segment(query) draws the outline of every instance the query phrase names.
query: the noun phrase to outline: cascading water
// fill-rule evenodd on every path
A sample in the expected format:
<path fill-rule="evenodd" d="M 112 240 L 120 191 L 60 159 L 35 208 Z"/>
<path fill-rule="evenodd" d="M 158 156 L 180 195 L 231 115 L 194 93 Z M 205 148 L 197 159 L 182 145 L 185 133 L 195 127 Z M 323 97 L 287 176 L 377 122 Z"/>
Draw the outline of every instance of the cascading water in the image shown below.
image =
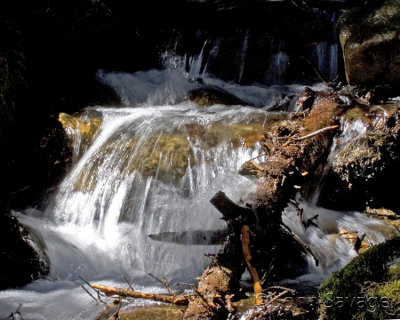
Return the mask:
<path fill-rule="evenodd" d="M 286 116 L 250 107 L 217 105 L 203 109 L 186 100 L 187 92 L 198 85 L 189 79 L 201 72 L 206 84 L 219 86 L 254 105 L 266 109 L 285 93 L 298 92 L 302 87 L 282 87 L 240 86 L 207 76 L 206 69 L 199 69 L 203 59 L 202 53 L 192 61 L 188 73 L 185 69 L 185 58 L 171 57 L 165 70 L 152 70 L 132 74 L 99 72 L 99 78 L 116 89 L 123 100 L 123 107 L 90 107 L 81 112 L 80 119 L 98 124 L 95 132 L 83 132 L 71 127 L 67 129 L 74 152 L 74 163 L 70 171 L 58 188 L 44 212 L 26 210 L 25 214 L 15 213 L 21 222 L 42 236 L 51 265 L 50 274 L 18 290 L 0 291 L 0 319 L 19 309 L 24 319 L 90 319 L 102 306 L 96 305 L 92 298 L 80 288 L 80 277 L 92 282 L 118 286 L 126 286 L 121 277 L 134 278 L 133 285 L 135 289 L 148 292 L 163 290 L 147 273 L 164 276 L 170 280 L 192 282 L 202 271 L 209 261 L 204 253 L 215 253 L 220 247 L 216 244 L 203 245 L 213 240 L 206 235 L 218 232 L 226 227 L 219 214 L 209 203 L 209 199 L 220 189 L 236 202 L 255 188 L 253 181 L 238 175 L 237 171 L 245 161 L 260 154 L 259 142 L 270 124 L 276 119 Z M 318 215 L 318 228 L 300 229 L 296 211 L 290 208 L 285 211 L 283 220 L 306 242 L 311 244 L 323 267 L 311 268 L 313 273 L 326 276 L 333 270 L 342 266 L 355 255 L 350 245 L 339 238 L 337 230 L 341 227 L 349 228 L 356 224 L 360 233 L 367 233 L 367 240 L 373 243 L 382 242 L 388 229 L 381 223 L 356 213 L 346 214 L 322 209 L 303 201 L 301 204 L 307 217 Z"/>
<path fill-rule="evenodd" d="M 5 317 L 22 305 L 19 310 L 25 319 L 88 319 L 102 306 L 96 306 L 92 298 L 79 287 L 81 277 L 87 280 L 123 286 L 122 276 L 134 277 L 134 286 L 145 291 L 161 290 L 147 273 L 164 276 L 170 280 L 192 282 L 194 277 L 198 276 L 210 260 L 203 254 L 217 252 L 219 244 L 201 245 L 197 236 L 226 228 L 219 215 L 208 201 L 218 190 L 224 190 L 234 201 L 244 197 L 254 186 L 251 181 L 237 174 L 238 169 L 246 160 L 259 154 L 259 141 L 264 131 L 277 115 L 249 107 L 217 105 L 206 109 L 199 109 L 194 103 L 183 101 L 187 91 L 196 86 L 175 70 L 151 70 L 130 75 L 113 73 L 109 74 L 99 73 L 99 77 L 116 88 L 124 100 L 124 107 L 90 107 L 81 113 L 79 120 L 97 124 L 97 131 L 88 136 L 82 131 L 69 127 L 68 132 L 74 152 L 74 164 L 48 205 L 45 211 L 27 210 L 25 214 L 16 213 L 21 222 L 42 236 L 51 265 L 50 275 L 19 290 L 7 290 L 0 293 L 1 304 L 0 317 Z M 148 236 L 166 233 L 172 235 L 169 239 L 154 240 Z"/>

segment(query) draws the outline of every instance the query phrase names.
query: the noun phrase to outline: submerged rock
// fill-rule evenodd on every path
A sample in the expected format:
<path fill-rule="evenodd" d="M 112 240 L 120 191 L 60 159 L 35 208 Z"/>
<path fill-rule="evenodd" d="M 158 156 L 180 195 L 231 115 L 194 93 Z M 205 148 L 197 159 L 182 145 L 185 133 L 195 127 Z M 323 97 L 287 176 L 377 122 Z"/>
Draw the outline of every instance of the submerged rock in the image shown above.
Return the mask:
<path fill-rule="evenodd" d="M 400 247 L 400 237 L 398 237 L 372 248 L 360 255 L 351 262 L 343 269 L 332 274 L 331 278 L 322 283 L 319 291 L 320 305 L 320 319 L 382 319 L 389 318 L 391 319 L 400 317 Z"/>
<path fill-rule="evenodd" d="M 135 131 L 122 136 L 117 134 L 109 138 L 98 152 L 94 161 L 86 164 L 86 170 L 83 170 L 75 185 L 76 190 L 93 190 L 97 184 L 96 177 L 86 173 L 104 169 L 105 160 L 112 155 L 117 147 L 119 167 L 121 174 L 129 174 L 136 170 L 146 177 L 152 176 L 161 181 L 177 183 L 186 174 L 188 166 L 194 166 L 204 162 L 213 161 L 205 156 L 208 152 L 213 153 L 213 149 L 226 144 L 229 148 L 237 148 L 244 147 L 253 148 L 264 139 L 264 131 L 277 120 L 286 116 L 281 114 L 273 115 L 261 112 L 252 114 L 248 118 L 237 123 L 230 123 L 223 120 L 207 123 L 189 122 L 169 132 L 157 130 L 147 135 L 141 135 Z M 70 141 L 69 145 L 73 152 L 75 157 L 79 157 L 89 146 L 97 136 L 103 119 L 94 113 L 87 113 L 86 111 L 81 114 L 72 116 L 62 113 L 59 118 Z M 205 150 L 205 154 L 198 150 Z"/>
<path fill-rule="evenodd" d="M 385 1 L 370 1 L 365 5 L 345 12 L 341 17 L 338 23 L 338 27 L 340 35 L 340 42 L 343 50 L 347 80 L 350 85 L 368 83 L 379 84 L 383 83 L 400 84 L 400 2 L 396 0 L 387 0 Z"/>
<path fill-rule="evenodd" d="M 214 87 L 206 87 L 204 88 L 196 89 L 189 92 L 188 96 L 189 100 L 196 102 L 201 107 L 209 106 L 217 104 L 232 105 L 248 105 L 248 104 L 235 96 L 224 90 L 220 88 Z"/>
<path fill-rule="evenodd" d="M 44 275 L 48 274 L 49 270 L 49 259 L 46 253 L 43 241 L 31 230 L 19 223 L 15 217 L 6 215 L 0 217 L 0 257 L 1 261 L 0 268 L 0 289 L 22 286 Z"/>

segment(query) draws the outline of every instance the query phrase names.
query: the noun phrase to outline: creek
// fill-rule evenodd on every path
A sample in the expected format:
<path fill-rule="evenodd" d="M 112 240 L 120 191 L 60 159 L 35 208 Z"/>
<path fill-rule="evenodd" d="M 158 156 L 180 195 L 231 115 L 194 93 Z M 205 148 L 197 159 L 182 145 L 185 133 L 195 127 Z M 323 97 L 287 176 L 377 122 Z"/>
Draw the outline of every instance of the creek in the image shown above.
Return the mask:
<path fill-rule="evenodd" d="M 244 162 L 260 154 L 260 140 L 273 122 L 286 116 L 285 112 L 267 110 L 285 95 L 298 94 L 305 88 L 301 85 L 283 85 L 280 76 L 289 58 L 280 52 L 271 57 L 266 76 L 271 86 L 254 85 L 244 86 L 220 80 L 207 73 L 207 61 L 202 52 L 195 56 L 180 58 L 167 52 L 162 56 L 166 67 L 162 70 L 149 70 L 132 74 L 98 71 L 99 79 L 115 88 L 122 98 L 122 106 L 87 107 L 77 116 L 85 123 L 97 123 L 97 129 L 84 134 L 72 126 L 67 129 L 73 151 L 73 166 L 42 210 L 32 209 L 13 213 L 21 222 L 40 236 L 50 259 L 50 274 L 19 289 L 9 289 L 0 292 L 0 319 L 5 318 L 18 309 L 24 319 L 91 319 L 102 309 L 81 287 L 82 280 L 113 286 L 128 286 L 122 277 L 133 280 L 132 286 L 137 290 L 148 292 L 165 292 L 164 288 L 147 273 L 166 278 L 171 282 L 194 282 L 210 261 L 204 254 L 217 252 L 221 244 L 214 239 L 214 235 L 227 227 L 209 201 L 216 192 L 222 189 L 233 201 L 239 201 L 255 188 L 254 180 L 241 176 L 237 173 Z M 356 254 L 349 243 L 337 236 L 339 228 L 354 229 L 367 235 L 365 241 L 375 244 L 384 241 L 390 232 L 389 228 L 380 221 L 368 218 L 358 212 L 338 212 L 317 207 L 313 201 L 298 199 L 307 219 L 318 214 L 318 228 L 300 229 L 295 208 L 288 207 L 283 214 L 283 221 L 309 245 L 321 261 L 318 267 L 310 257 L 310 274 L 296 280 L 312 282 L 315 286 L 333 271 L 342 267 Z M 207 108 L 201 108 L 186 99 L 188 92 L 200 86 L 194 79 L 200 76 L 205 84 L 220 87 L 256 107 L 215 105 Z M 321 43 L 314 52 L 320 70 L 332 78 L 336 72 L 337 49 L 334 45 Z M 246 33 L 240 55 L 246 55 L 248 37 Z M 244 61 L 238 68 L 239 83 L 243 73 Z M 134 301 L 133 305 L 147 305 L 152 302 Z"/>

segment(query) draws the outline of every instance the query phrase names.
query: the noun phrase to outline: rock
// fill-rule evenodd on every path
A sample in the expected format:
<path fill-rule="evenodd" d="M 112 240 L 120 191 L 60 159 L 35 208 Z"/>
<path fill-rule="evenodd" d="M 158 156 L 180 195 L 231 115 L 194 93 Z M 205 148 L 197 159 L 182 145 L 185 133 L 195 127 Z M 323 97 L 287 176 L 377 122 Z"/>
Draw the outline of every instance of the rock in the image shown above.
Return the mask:
<path fill-rule="evenodd" d="M 69 149 L 73 152 L 75 157 L 82 155 L 87 149 L 97 135 L 98 131 L 102 124 L 102 119 L 100 113 L 86 111 L 81 113 L 73 115 L 72 116 L 66 113 L 60 113 L 58 119 L 64 129 L 65 133 L 69 140 Z"/>
<path fill-rule="evenodd" d="M 293 107 L 296 105 L 297 99 L 296 95 L 286 95 L 288 96 L 284 96 L 271 106 L 263 109 L 270 111 L 280 111 L 287 112 L 292 111 L 296 108 Z"/>
<path fill-rule="evenodd" d="M 49 270 L 49 261 L 44 244 L 40 237 L 26 227 L 20 224 L 15 217 L 7 215 L 0 215 L 0 257 L 1 261 L 0 268 L 0 289 L 22 286 L 40 277 L 48 274 Z"/>
<path fill-rule="evenodd" d="M 297 112 L 301 112 L 311 108 L 311 107 L 313 104 L 316 97 L 316 93 L 311 89 L 312 88 L 306 87 L 303 93 L 300 95 L 295 104 L 295 111 Z"/>
<path fill-rule="evenodd" d="M 249 104 L 241 100 L 235 96 L 224 90 L 220 88 L 214 87 L 204 87 L 206 88 L 195 89 L 189 92 L 188 96 L 189 100 L 196 102 L 201 107 L 209 106 L 217 104 L 232 105 L 247 105 Z"/>
<path fill-rule="evenodd" d="M 374 247 L 363 253 L 358 256 L 343 269 L 334 273 L 330 278 L 322 283 L 319 290 L 320 306 L 320 319 L 383 319 L 388 318 L 392 319 L 400 317 L 400 301 L 399 297 L 400 287 L 400 236 Z"/>
<path fill-rule="evenodd" d="M 90 163 L 91 170 L 98 170 L 102 165 L 105 158 L 115 151 L 115 144 L 122 143 L 124 147 L 120 150 L 133 150 L 137 147 L 136 154 L 141 156 L 121 156 L 121 174 L 126 171 L 130 173 L 137 170 L 144 176 L 156 176 L 158 180 L 168 182 L 168 181 L 179 182 L 186 173 L 188 165 L 198 165 L 201 159 L 193 147 L 193 143 L 201 145 L 206 151 L 227 143 L 234 148 L 245 146 L 251 148 L 264 139 L 265 130 L 277 120 L 287 116 L 283 114 L 271 115 L 261 112 L 248 116 L 242 123 L 228 124 L 222 121 L 205 124 L 199 124 L 198 122 L 188 123 L 180 129 L 170 132 L 155 132 L 146 136 L 131 135 L 121 142 L 119 136 L 112 137 L 105 144 L 93 163 Z M 59 120 L 63 126 L 66 134 L 70 141 L 69 145 L 75 156 L 80 155 L 92 142 L 97 135 L 102 120 L 100 116 L 86 112 L 72 116 L 64 113 L 60 113 Z M 97 181 L 83 171 L 75 186 L 76 190 L 92 190 L 96 185 Z"/>
<path fill-rule="evenodd" d="M 384 1 L 369 1 L 366 5 L 349 10 L 342 15 L 338 22 L 340 42 L 343 50 L 347 82 L 352 85 L 359 84 L 379 84 L 383 83 L 396 84 L 400 84 L 400 2 L 396 0 L 386 0 Z"/>
<path fill-rule="evenodd" d="M 364 211 L 364 213 L 368 216 L 384 220 L 386 224 L 390 225 L 390 226 L 394 227 L 395 230 L 399 231 L 400 229 L 400 216 L 398 215 L 393 211 L 388 209 L 382 208 L 375 209 L 367 207 Z"/>
<path fill-rule="evenodd" d="M 389 107 L 385 112 L 386 116 L 381 113 L 369 113 L 374 110 L 371 106 L 368 111 L 359 106 L 348 110 L 343 117 L 347 121 L 356 121 L 357 126 L 366 126 L 366 132 L 356 134 L 352 137 L 350 132 L 338 138 L 334 149 L 329 156 L 329 163 L 331 167 L 325 174 L 318 202 L 320 206 L 340 210 L 354 210 L 363 211 L 367 206 L 374 207 L 384 207 L 395 211 L 400 209 L 397 199 L 396 190 L 392 186 L 397 184 L 400 177 L 400 172 L 399 168 L 400 160 L 399 154 L 400 150 L 399 121 L 395 111 Z M 384 105 L 379 108 L 386 108 Z"/>

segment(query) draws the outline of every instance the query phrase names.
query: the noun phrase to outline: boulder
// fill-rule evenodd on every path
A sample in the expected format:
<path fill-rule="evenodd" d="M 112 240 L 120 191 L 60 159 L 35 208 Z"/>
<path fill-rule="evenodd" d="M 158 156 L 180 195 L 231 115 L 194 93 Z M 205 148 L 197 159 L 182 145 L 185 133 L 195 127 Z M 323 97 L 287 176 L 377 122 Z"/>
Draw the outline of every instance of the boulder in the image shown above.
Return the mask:
<path fill-rule="evenodd" d="M 347 82 L 352 85 L 357 84 L 378 84 L 383 83 L 400 84 L 400 2 L 396 0 L 387 0 L 383 1 L 370 1 L 363 6 L 351 9 L 343 14 L 338 22 L 340 42 L 343 50 Z"/>
<path fill-rule="evenodd" d="M 19 223 L 15 217 L 7 215 L 0 215 L 0 257 L 1 261 L 0 268 L 0 289 L 22 286 L 41 276 L 48 274 L 49 270 L 49 261 L 44 244 L 40 237 L 31 230 Z"/>
<path fill-rule="evenodd" d="M 400 252 L 399 248 L 400 244 L 400 237 L 398 237 L 372 248 L 358 256 L 343 269 L 334 273 L 330 278 L 322 283 L 319 290 L 320 306 L 320 319 L 390 319 L 399 318 L 400 314 Z"/>

